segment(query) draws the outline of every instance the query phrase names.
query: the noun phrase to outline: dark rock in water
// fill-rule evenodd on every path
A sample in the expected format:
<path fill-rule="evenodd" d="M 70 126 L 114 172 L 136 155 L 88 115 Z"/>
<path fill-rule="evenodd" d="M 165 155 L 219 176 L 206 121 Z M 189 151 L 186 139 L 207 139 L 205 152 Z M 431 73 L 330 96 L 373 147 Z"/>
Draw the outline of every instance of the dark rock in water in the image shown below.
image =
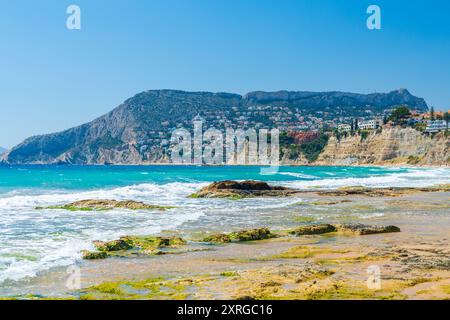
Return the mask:
<path fill-rule="evenodd" d="M 401 232 L 400 228 L 391 225 L 387 226 L 368 225 L 360 224 L 342 224 L 340 225 L 335 225 L 336 229 L 338 232 L 349 233 L 357 235 L 366 235 L 373 234 L 386 233 Z"/>
<path fill-rule="evenodd" d="M 324 234 L 325 233 L 335 232 L 336 228 L 332 225 L 328 224 L 322 224 L 318 225 L 314 225 L 304 226 L 294 229 L 288 233 L 293 234 L 297 236 L 306 235 Z"/>
<path fill-rule="evenodd" d="M 93 243 L 97 250 L 104 252 L 116 251 L 127 250 L 132 249 L 133 247 L 125 241 L 120 239 L 121 240 L 114 240 L 105 242 L 99 241 L 94 241 Z"/>
<path fill-rule="evenodd" d="M 203 188 L 198 192 L 189 196 L 192 198 L 221 198 L 238 199 L 256 197 L 284 197 L 292 195 L 298 191 L 296 190 L 278 186 L 269 186 L 266 182 L 256 181 L 252 181 L 252 180 L 240 182 L 227 180 L 228 181 L 215 182 Z"/>
<path fill-rule="evenodd" d="M 82 258 L 86 260 L 93 260 L 104 259 L 108 257 L 107 253 L 102 251 L 101 252 L 83 251 L 82 254 Z"/>
<path fill-rule="evenodd" d="M 227 180 L 227 181 L 214 182 L 205 189 L 214 190 L 251 190 L 251 191 L 258 190 L 284 190 L 287 188 L 279 187 L 273 187 L 269 186 L 266 182 L 250 180 L 245 181 L 241 182 Z"/>

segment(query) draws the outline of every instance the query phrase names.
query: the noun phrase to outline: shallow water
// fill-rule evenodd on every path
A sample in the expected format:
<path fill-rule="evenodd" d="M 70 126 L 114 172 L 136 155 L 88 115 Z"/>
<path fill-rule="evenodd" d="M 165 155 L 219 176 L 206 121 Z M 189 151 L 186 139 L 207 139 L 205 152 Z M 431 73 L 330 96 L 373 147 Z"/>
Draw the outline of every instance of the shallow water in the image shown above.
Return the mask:
<path fill-rule="evenodd" d="M 320 207 L 304 211 L 301 198 L 251 199 L 232 201 L 221 199 L 190 199 L 186 196 L 213 181 L 231 179 L 238 180 L 251 179 L 268 181 L 280 185 L 305 189 L 330 188 L 359 185 L 375 187 L 408 186 L 427 186 L 450 183 L 450 169 L 359 167 L 282 167 L 276 175 L 263 175 L 260 167 L 193 167 L 171 166 L 72 166 L 68 167 L 48 166 L 21 166 L 17 167 L 0 167 L 0 281 L 21 279 L 35 276 L 38 272 L 59 266 L 68 266 L 80 258 L 80 250 L 92 248 L 92 240 L 110 240 L 126 234 L 152 234 L 167 230 L 226 230 L 242 227 L 265 225 L 283 227 L 290 216 L 294 214 L 304 217 L 313 216 L 317 219 L 333 217 L 333 209 Z M 62 210 L 37 210 L 36 207 L 62 204 L 83 199 L 130 199 L 158 205 L 168 205 L 177 207 L 164 212 L 116 210 L 105 212 L 70 212 Z M 362 218 L 381 216 L 385 214 L 382 208 L 350 209 L 349 215 Z"/>

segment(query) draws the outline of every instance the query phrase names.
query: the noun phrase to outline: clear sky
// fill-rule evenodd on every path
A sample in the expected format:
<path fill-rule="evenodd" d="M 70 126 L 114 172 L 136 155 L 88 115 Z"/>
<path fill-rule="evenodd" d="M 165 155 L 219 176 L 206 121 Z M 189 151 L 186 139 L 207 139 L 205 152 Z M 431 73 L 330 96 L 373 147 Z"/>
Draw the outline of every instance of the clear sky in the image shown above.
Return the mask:
<path fill-rule="evenodd" d="M 322 91 L 335 90 L 367 93 L 406 88 L 438 109 L 450 109 L 450 1 L 364 0 L 196 0 L 0 0 L 0 146 L 11 147 L 29 136 L 57 131 L 89 121 L 109 111 L 129 97 L 143 90 L 164 88 L 242 93 L 257 90 L 301 90 Z M 380 5 L 382 12 L 382 30 L 371 31 L 366 28 L 366 9 L 371 4 Z M 82 30 L 66 29 L 66 9 L 72 3 L 81 7 Z"/>

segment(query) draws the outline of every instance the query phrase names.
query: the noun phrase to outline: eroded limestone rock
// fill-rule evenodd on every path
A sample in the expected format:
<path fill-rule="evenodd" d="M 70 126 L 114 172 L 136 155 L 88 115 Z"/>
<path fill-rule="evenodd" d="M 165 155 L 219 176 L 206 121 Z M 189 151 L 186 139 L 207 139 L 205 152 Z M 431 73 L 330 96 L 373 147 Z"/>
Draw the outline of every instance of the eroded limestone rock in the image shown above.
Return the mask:
<path fill-rule="evenodd" d="M 38 207 L 35 209 L 59 209 L 71 211 L 100 211 L 117 209 L 140 210 L 159 210 L 163 211 L 174 207 L 153 205 L 131 200 L 126 200 L 122 201 L 102 199 L 90 199 L 86 200 L 82 200 L 74 202 L 64 205 L 44 207 Z"/>
<path fill-rule="evenodd" d="M 296 190 L 278 186 L 270 186 L 265 182 L 248 180 L 243 182 L 231 181 L 225 181 L 215 182 L 195 193 L 190 196 L 192 198 L 226 198 L 238 200 L 238 199 L 256 197 L 285 197 L 294 194 Z"/>

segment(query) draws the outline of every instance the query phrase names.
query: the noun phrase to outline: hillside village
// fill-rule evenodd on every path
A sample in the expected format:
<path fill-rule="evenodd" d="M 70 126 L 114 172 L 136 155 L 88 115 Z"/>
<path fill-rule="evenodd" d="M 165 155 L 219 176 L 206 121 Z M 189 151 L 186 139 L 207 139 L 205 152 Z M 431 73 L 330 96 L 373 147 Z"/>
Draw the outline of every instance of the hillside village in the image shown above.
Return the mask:
<path fill-rule="evenodd" d="M 328 113 L 321 113 L 326 117 L 314 116 L 301 116 L 281 108 L 275 109 L 269 106 L 256 108 L 255 110 L 271 110 L 274 114 L 266 114 L 280 130 L 280 152 L 282 164 L 316 164 L 333 165 L 338 163 L 330 153 L 340 154 L 348 159 L 379 158 L 379 164 L 388 164 L 385 160 L 400 161 L 400 164 L 417 164 L 421 161 L 432 161 L 434 165 L 448 164 L 449 160 L 448 151 L 449 144 L 448 133 L 449 112 L 435 112 L 433 107 L 427 112 L 421 112 L 404 105 L 385 110 L 380 116 L 370 117 L 348 117 L 335 119 L 327 118 Z M 242 116 L 237 124 L 230 121 L 225 126 L 235 128 L 248 128 L 252 123 L 257 128 L 266 128 L 267 122 L 263 123 L 255 122 L 255 115 L 251 113 L 244 113 L 248 118 Z M 402 144 L 402 138 L 417 144 L 417 149 L 406 150 Z M 201 120 L 205 127 L 217 120 L 197 115 L 195 119 Z M 356 148 L 350 151 L 346 145 L 350 140 Z M 387 150 L 391 150 L 390 154 L 381 155 Z M 377 151 L 376 144 L 384 146 Z M 327 154 L 327 159 L 323 159 L 323 154 Z M 286 116 L 282 116 L 282 112 L 286 112 Z M 408 155 L 402 158 L 398 155 Z M 344 151 L 349 153 L 342 155 Z M 230 164 L 237 164 L 232 161 Z"/>
<path fill-rule="evenodd" d="M 407 106 L 401 106 L 398 108 L 393 110 L 389 116 L 385 115 L 384 117 L 365 120 L 359 123 L 359 119 L 354 119 L 348 124 L 339 124 L 336 130 L 340 133 L 349 133 L 360 130 L 376 130 L 385 126 L 390 127 L 394 126 L 411 127 L 425 133 L 430 134 L 448 130 L 448 123 L 450 118 L 449 113 L 450 111 L 444 112 L 435 112 L 433 108 L 431 108 L 430 112 L 424 113 L 420 113 L 416 111 L 410 111 Z"/>

